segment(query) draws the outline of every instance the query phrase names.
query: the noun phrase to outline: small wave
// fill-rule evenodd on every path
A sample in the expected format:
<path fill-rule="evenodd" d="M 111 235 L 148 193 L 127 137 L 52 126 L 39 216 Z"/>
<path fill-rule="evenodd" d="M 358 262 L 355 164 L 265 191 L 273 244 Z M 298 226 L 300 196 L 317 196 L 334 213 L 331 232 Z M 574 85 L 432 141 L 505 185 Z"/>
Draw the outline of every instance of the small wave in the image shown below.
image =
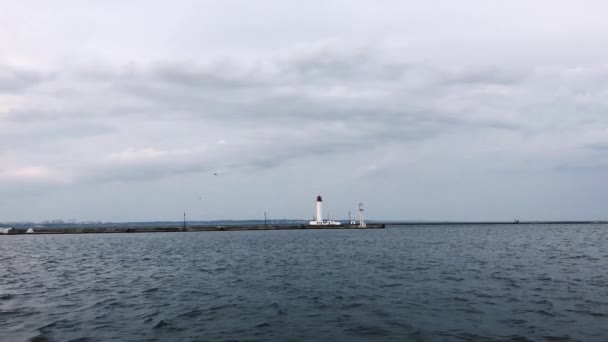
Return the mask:
<path fill-rule="evenodd" d="M 233 308 L 237 306 L 237 304 L 226 304 L 222 305 L 214 306 L 210 308 L 209 307 L 209 311 L 219 311 L 221 310 Z"/>
<path fill-rule="evenodd" d="M 156 329 L 162 328 L 169 325 L 170 324 L 166 321 L 161 319 L 154 327 Z"/>
<path fill-rule="evenodd" d="M 9 300 L 15 297 L 13 296 L 15 295 L 8 293 L 4 294 L 1 294 L 0 296 L 0 300 Z"/>
<path fill-rule="evenodd" d="M 469 300 L 465 298 L 461 297 L 455 297 L 451 298 L 452 300 L 460 302 L 469 302 Z"/>
<path fill-rule="evenodd" d="M 521 335 L 512 335 L 510 336 L 502 336 L 505 340 L 521 342 L 530 342 L 535 341 Z"/>
<path fill-rule="evenodd" d="M 55 307 L 58 309 L 67 309 L 80 307 L 80 304 L 76 303 L 67 303 L 63 304 L 60 304 Z"/>
<path fill-rule="evenodd" d="M 579 296 L 578 297 L 568 296 L 564 296 L 562 297 L 554 297 L 555 300 L 566 301 L 579 301 L 583 298 Z"/>
<path fill-rule="evenodd" d="M 416 341 L 427 341 L 432 340 L 429 335 L 419 330 L 417 330 L 407 335 L 407 340 Z"/>
<path fill-rule="evenodd" d="M 499 280 L 506 282 L 508 286 L 515 288 L 517 288 L 521 287 L 515 280 L 511 278 L 505 277 L 498 275 L 493 274 L 490 276 L 494 279 Z"/>
<path fill-rule="evenodd" d="M 475 341 L 480 341 L 487 340 L 487 337 L 485 336 L 469 333 L 456 330 L 451 330 L 453 331 L 445 332 L 439 332 L 437 333 L 438 335 L 450 338 L 450 340 L 454 340 L 454 339 L 458 340 Z"/>
<path fill-rule="evenodd" d="M 575 313 L 587 315 L 595 317 L 608 317 L 608 314 L 600 312 L 595 312 L 588 310 L 575 310 L 567 309 L 566 311 Z"/>
<path fill-rule="evenodd" d="M 548 306 L 553 307 L 553 303 L 546 299 L 541 299 L 543 300 L 532 300 L 529 302 L 534 304 L 541 305 L 550 305 Z"/>
<path fill-rule="evenodd" d="M 193 318 L 199 317 L 199 316 L 203 315 L 204 312 L 203 311 L 198 309 L 193 309 L 195 310 L 191 310 L 184 313 L 179 314 L 178 317 Z"/>
<path fill-rule="evenodd" d="M 111 307 L 115 305 L 116 305 L 116 300 L 112 298 L 108 298 L 101 300 L 94 303 L 90 308 L 98 308 Z"/>
<path fill-rule="evenodd" d="M 469 293 L 473 295 L 478 298 L 500 298 L 503 296 L 499 295 L 494 295 L 487 293 L 475 290 L 470 291 L 466 292 Z"/>
<path fill-rule="evenodd" d="M 608 317 L 608 314 L 604 313 L 596 312 L 588 312 L 589 315 L 596 317 Z"/>
<path fill-rule="evenodd" d="M 564 260 L 571 260 L 584 259 L 590 261 L 597 261 L 601 259 L 582 254 L 580 255 L 576 255 L 567 257 L 563 257 Z"/>
<path fill-rule="evenodd" d="M 28 342 L 52 342 L 55 340 L 53 340 L 49 337 L 43 334 L 41 334 L 28 339 Z"/>
<path fill-rule="evenodd" d="M 306 314 L 306 316 L 304 317 L 309 318 L 317 318 L 323 316 L 319 313 L 318 313 L 314 312 L 316 313 L 312 313 Z"/>
<path fill-rule="evenodd" d="M 4 320 L 6 318 L 12 319 L 17 318 L 23 318 L 31 316 L 36 314 L 39 312 L 31 311 L 14 310 L 10 311 L 0 311 L 0 319 Z M 0 325 L 0 328 L 2 328 L 2 325 Z"/>
<path fill-rule="evenodd" d="M 569 335 L 561 336 L 557 336 L 547 335 L 542 337 L 548 341 L 570 341 L 571 339 Z"/>
<path fill-rule="evenodd" d="M 70 321 L 66 320 L 58 320 L 51 323 L 45 325 L 37 329 L 44 335 L 47 332 L 51 331 L 59 326 L 62 328 L 72 328 L 77 326 L 77 323 L 75 322 Z"/>
<path fill-rule="evenodd" d="M 508 319 L 506 320 L 502 320 L 501 322 L 505 323 L 511 326 L 514 325 L 522 325 L 526 323 L 527 322 L 526 320 L 518 319 Z"/>
<path fill-rule="evenodd" d="M 584 301 L 586 302 L 584 303 L 594 304 L 592 305 L 608 306 L 608 302 L 604 301 L 592 300 L 588 299 Z"/>
<path fill-rule="evenodd" d="M 342 307 L 342 309 L 351 309 L 361 307 L 364 305 L 360 303 L 351 303 L 349 304 L 348 304 Z"/>
<path fill-rule="evenodd" d="M 552 313 L 545 310 L 538 310 L 534 312 L 536 312 L 536 313 L 546 316 L 550 317 L 554 317 L 556 316 Z"/>
<path fill-rule="evenodd" d="M 344 330 L 349 334 L 357 336 L 365 336 L 369 337 L 380 336 L 385 336 L 389 335 L 389 332 L 379 327 L 375 326 L 358 326 L 353 328 L 348 329 Z"/>
<path fill-rule="evenodd" d="M 484 314 L 484 312 L 475 308 L 465 308 L 457 310 L 459 311 L 471 314 Z"/>

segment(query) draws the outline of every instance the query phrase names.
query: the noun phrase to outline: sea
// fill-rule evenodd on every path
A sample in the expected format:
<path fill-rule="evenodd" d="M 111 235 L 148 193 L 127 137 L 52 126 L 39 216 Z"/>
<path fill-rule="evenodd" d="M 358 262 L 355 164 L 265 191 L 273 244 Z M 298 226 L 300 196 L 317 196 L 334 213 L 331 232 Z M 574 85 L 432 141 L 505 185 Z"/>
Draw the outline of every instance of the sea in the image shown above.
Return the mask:
<path fill-rule="evenodd" d="M 595 224 L 543 225 L 514 224 L 510 225 L 408 225 L 369 230 L 316 230 L 116 234 L 0 236 L 0 341 L 382 341 L 608 341 L 608 225 Z"/>

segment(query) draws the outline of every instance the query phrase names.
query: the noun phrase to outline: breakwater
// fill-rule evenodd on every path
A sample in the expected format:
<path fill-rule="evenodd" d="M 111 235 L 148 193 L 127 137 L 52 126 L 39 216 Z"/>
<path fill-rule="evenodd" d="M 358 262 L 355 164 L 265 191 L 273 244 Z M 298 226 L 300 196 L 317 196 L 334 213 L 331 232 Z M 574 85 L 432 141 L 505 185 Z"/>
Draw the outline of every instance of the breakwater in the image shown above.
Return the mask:
<path fill-rule="evenodd" d="M 213 226 L 207 225 L 198 225 L 175 227 L 177 226 L 122 226 L 94 227 L 71 226 L 61 227 L 35 227 L 33 234 L 90 234 L 113 233 L 150 233 L 173 232 L 202 232 L 225 231 L 251 231 L 274 230 L 333 229 L 381 229 L 385 228 L 385 224 L 369 224 L 365 227 L 360 227 L 356 225 L 326 226 L 314 226 L 302 224 L 300 225 L 218 225 Z M 28 234 L 28 228 L 13 228 L 7 235 L 15 235 Z"/>

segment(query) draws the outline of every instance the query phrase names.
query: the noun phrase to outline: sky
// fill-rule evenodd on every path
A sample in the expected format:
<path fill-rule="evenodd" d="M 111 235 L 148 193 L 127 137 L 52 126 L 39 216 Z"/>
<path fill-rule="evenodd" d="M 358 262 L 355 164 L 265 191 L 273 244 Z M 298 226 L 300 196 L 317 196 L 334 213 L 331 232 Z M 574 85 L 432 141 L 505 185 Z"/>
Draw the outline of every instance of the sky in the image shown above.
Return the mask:
<path fill-rule="evenodd" d="M 242 219 L 284 218 L 309 219 L 314 214 L 316 194 L 323 194 L 325 212 L 333 219 L 344 218 L 363 201 L 369 219 L 402 220 L 608 220 L 608 33 L 608 2 L 590 0 L 582 2 L 553 0 L 373 1 L 272 1 L 152 1 L 0 0 L 0 222 L 51 220 L 137 221 L 180 220 L 185 211 L 191 220 Z"/>

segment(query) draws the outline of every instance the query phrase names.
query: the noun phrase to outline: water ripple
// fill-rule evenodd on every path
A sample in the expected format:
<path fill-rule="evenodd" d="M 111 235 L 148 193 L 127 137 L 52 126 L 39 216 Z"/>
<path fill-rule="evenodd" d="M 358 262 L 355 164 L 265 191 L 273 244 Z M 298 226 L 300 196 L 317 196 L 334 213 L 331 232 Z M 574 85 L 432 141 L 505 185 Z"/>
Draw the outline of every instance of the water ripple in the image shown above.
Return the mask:
<path fill-rule="evenodd" d="M 0 269 L 0 341 L 125 341 L 274 340 L 493 341 L 605 341 L 608 334 L 608 275 L 604 272 L 608 261 L 608 227 L 599 225 L 575 226 L 408 226 L 366 231 L 288 231 L 143 234 L 45 235 L 0 237 L 0 249 L 6 256 Z"/>

